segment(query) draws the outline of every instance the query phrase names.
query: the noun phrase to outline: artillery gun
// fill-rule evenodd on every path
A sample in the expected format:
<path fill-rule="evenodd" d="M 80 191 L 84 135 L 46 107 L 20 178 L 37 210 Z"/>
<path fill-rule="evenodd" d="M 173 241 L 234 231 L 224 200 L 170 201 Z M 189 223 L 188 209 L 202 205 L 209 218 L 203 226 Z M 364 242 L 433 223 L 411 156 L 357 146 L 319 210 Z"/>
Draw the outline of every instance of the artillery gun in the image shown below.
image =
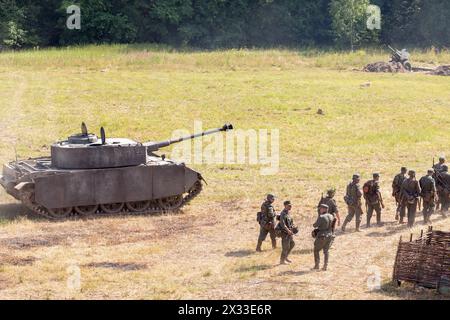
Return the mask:
<path fill-rule="evenodd" d="M 390 62 L 399 63 L 408 71 L 412 71 L 412 66 L 409 60 L 410 59 L 410 55 L 406 49 L 402 49 L 401 51 L 395 49 L 388 45 L 388 47 L 392 53 Z"/>
<path fill-rule="evenodd" d="M 73 216 L 89 216 L 105 214 L 142 214 L 172 211 L 181 207 L 191 200 L 201 192 L 203 179 L 200 173 L 186 167 L 184 163 L 179 163 L 154 154 L 158 149 L 180 142 L 215 133 L 234 129 L 231 124 L 225 124 L 223 127 L 171 140 L 141 143 L 125 138 L 106 138 L 105 129 L 101 128 L 100 138 L 88 131 L 84 122 L 81 127 L 81 133 L 70 136 L 67 140 L 54 143 L 51 147 L 51 157 L 31 158 L 27 160 L 17 160 L 4 165 L 0 183 L 8 193 L 21 202 L 36 214 L 55 219 L 61 219 Z"/>

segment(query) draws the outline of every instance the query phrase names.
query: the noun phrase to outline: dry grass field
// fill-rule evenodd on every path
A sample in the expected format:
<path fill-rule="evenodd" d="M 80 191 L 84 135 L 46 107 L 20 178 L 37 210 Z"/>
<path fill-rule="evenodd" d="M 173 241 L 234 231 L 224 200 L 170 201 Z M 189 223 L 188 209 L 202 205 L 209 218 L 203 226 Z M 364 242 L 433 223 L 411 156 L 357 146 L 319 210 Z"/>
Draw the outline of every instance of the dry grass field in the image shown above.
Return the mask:
<path fill-rule="evenodd" d="M 416 289 L 408 285 L 397 288 L 390 284 L 396 248 L 400 236 L 418 235 L 423 225 L 421 216 L 413 230 L 397 225 L 394 219 L 394 204 L 390 195 L 391 180 L 402 164 L 415 169 L 421 175 L 431 166 L 432 158 L 442 154 L 450 155 L 449 143 L 450 125 L 450 78 L 418 74 L 369 74 L 358 71 L 368 62 L 388 59 L 387 53 L 379 51 L 347 53 L 277 50 L 236 50 L 212 52 L 186 52 L 147 46 L 102 46 L 0 54 L 0 162 L 26 157 L 48 154 L 51 143 L 78 131 L 82 120 L 95 132 L 105 125 L 107 135 L 133 138 L 140 141 L 168 139 L 175 129 L 193 130 L 194 121 L 202 121 L 205 129 L 231 122 L 239 129 L 278 129 L 280 133 L 280 163 L 277 175 L 265 176 L 260 174 L 261 165 L 194 164 L 190 165 L 203 174 L 208 183 L 203 192 L 179 213 L 153 216 L 125 216 L 51 222 L 34 216 L 0 189 L 0 299 L 359 299 L 443 299 L 432 291 Z M 346 214 L 342 198 L 346 183 L 354 172 L 361 172 L 364 181 L 375 171 L 381 172 L 382 191 L 387 205 L 383 215 L 385 225 L 353 233 L 354 221 L 349 227 L 349 232 L 336 238 L 331 254 L 329 272 L 311 272 L 313 263 L 311 229 L 320 195 L 330 186 L 335 186 L 342 217 Z M 294 221 L 301 227 L 292 256 L 294 264 L 278 266 L 280 249 L 270 250 L 267 242 L 262 253 L 254 253 L 258 229 L 254 217 L 267 191 L 278 195 L 276 209 L 281 210 L 283 199 L 292 200 Z M 416 52 L 412 54 L 415 63 L 426 65 L 450 64 L 450 53 Z M 374 270 L 381 272 L 381 289 L 371 291 L 368 286 Z M 449 231 L 449 220 L 434 214 L 434 228 Z"/>

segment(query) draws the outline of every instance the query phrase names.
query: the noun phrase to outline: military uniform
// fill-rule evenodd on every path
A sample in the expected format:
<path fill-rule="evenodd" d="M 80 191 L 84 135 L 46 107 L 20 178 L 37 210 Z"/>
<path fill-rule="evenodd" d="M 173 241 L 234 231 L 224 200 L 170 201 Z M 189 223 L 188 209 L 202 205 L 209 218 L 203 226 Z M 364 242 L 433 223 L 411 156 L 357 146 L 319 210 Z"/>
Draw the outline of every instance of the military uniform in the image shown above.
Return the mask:
<path fill-rule="evenodd" d="M 411 227 L 414 225 L 415 217 L 417 209 L 418 201 L 419 196 L 421 192 L 421 189 L 418 181 L 413 177 L 408 177 L 403 183 L 401 188 L 402 200 L 401 202 L 402 204 L 401 216 L 400 217 L 402 223 L 407 209 L 408 226 Z"/>
<path fill-rule="evenodd" d="M 444 215 L 449 210 L 450 204 L 450 174 L 446 171 L 449 169 L 445 168 L 443 171 L 438 174 L 437 185 L 438 192 L 439 196 L 439 200 L 441 204 L 441 210 Z"/>
<path fill-rule="evenodd" d="M 423 200 L 423 211 L 422 211 L 424 219 L 424 223 L 428 223 L 431 222 L 431 215 L 434 213 L 435 205 L 436 187 L 434 178 L 430 175 L 426 175 L 419 180 L 419 184 L 421 189 L 421 196 Z"/>
<path fill-rule="evenodd" d="M 329 250 L 334 239 L 334 235 L 332 229 L 332 225 L 336 218 L 330 213 L 326 213 L 319 216 L 317 220 L 313 226 L 318 230 L 316 238 L 314 244 L 314 256 L 315 264 L 314 269 L 319 269 L 320 261 L 320 251 L 324 250 L 323 251 L 324 255 L 324 264 L 323 269 L 326 270 L 328 265 L 329 257 Z"/>
<path fill-rule="evenodd" d="M 348 200 L 347 202 L 348 208 L 348 214 L 343 223 L 342 227 L 342 231 L 345 231 L 346 225 L 352 221 L 353 217 L 357 218 L 356 219 L 356 230 L 359 231 L 359 229 L 363 213 L 362 208 L 362 201 L 361 203 L 362 192 L 359 183 L 353 181 L 348 184 L 346 191 L 346 196 Z"/>
<path fill-rule="evenodd" d="M 440 207 L 442 212 L 442 203 L 445 202 L 444 191 L 444 187 L 441 178 L 441 173 L 443 172 L 445 164 L 445 158 L 440 158 L 438 163 L 433 165 L 434 173 L 433 177 L 434 177 L 436 184 L 436 190 L 438 197 L 438 201 L 436 205 L 436 209 L 439 210 Z"/>
<path fill-rule="evenodd" d="M 365 198 L 367 206 L 367 227 L 370 227 L 371 218 L 372 218 L 374 210 L 376 212 L 376 216 L 377 224 L 381 225 L 382 200 L 380 196 L 380 189 L 378 181 L 374 180 L 371 180 L 367 182 L 371 185 L 370 189 L 366 195 L 365 193 Z"/>
<path fill-rule="evenodd" d="M 261 252 L 261 247 L 262 243 L 266 238 L 269 233 L 271 240 L 272 244 L 272 248 L 276 248 L 276 241 L 275 228 L 274 230 L 275 224 L 275 219 L 276 215 L 275 210 L 272 204 L 267 200 L 261 205 L 261 220 L 259 221 L 260 227 L 260 231 L 256 250 Z"/>
<path fill-rule="evenodd" d="M 393 181 L 392 184 L 392 195 L 395 199 L 397 205 L 396 212 L 396 220 L 400 214 L 401 208 L 401 187 L 406 178 L 405 174 L 401 173 L 400 173 L 395 176 Z"/>
<path fill-rule="evenodd" d="M 283 209 L 280 215 L 280 219 L 279 223 L 276 227 L 281 231 L 282 245 L 282 250 L 280 259 L 280 263 L 284 263 L 287 260 L 290 253 L 295 245 L 293 238 L 293 234 L 288 234 L 286 230 L 287 229 L 292 232 L 294 227 L 293 220 L 288 210 Z"/>

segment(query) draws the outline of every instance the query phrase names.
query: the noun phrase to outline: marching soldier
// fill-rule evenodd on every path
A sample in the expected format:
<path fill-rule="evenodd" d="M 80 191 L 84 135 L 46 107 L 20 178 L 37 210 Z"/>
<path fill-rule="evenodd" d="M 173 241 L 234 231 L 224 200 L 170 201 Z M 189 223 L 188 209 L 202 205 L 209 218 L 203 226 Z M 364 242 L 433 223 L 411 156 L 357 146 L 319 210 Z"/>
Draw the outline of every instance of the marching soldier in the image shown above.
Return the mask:
<path fill-rule="evenodd" d="M 280 264 L 292 263 L 292 261 L 287 258 L 295 245 L 293 238 L 294 232 L 294 225 L 293 220 L 290 214 L 290 210 L 292 209 L 291 201 L 284 201 L 284 208 L 280 214 L 280 219 L 279 223 L 276 228 L 281 231 L 282 245 L 282 250 L 280 260 Z"/>
<path fill-rule="evenodd" d="M 343 198 L 348 206 L 348 214 L 344 221 L 342 227 L 342 231 L 345 232 L 346 226 L 355 216 L 356 220 L 356 231 L 359 232 L 360 230 L 361 217 L 363 213 L 362 208 L 362 201 L 361 203 L 362 192 L 359 184 L 360 180 L 360 174 L 354 174 L 352 180 L 347 186 L 346 191 L 346 196 Z"/>
<path fill-rule="evenodd" d="M 434 177 L 436 184 L 438 199 L 436 206 L 436 210 L 442 209 L 442 204 L 441 200 L 444 200 L 442 199 L 443 187 L 442 182 L 440 178 L 440 176 L 442 172 L 443 166 L 447 165 L 445 164 L 446 160 L 444 156 L 440 156 L 442 157 L 439 157 L 439 161 L 437 164 L 433 164 L 434 173 Z"/>
<path fill-rule="evenodd" d="M 320 207 L 323 203 L 324 204 L 328 206 L 328 213 L 332 214 L 336 219 L 335 220 L 333 226 L 333 232 L 335 231 L 335 227 L 336 221 L 339 227 L 341 223 L 339 212 L 336 201 L 334 198 L 336 190 L 334 188 L 330 188 L 332 189 L 327 190 L 327 195 L 326 197 L 321 199 L 318 204 L 318 212 L 320 216 Z"/>
<path fill-rule="evenodd" d="M 448 166 L 444 164 L 441 168 L 441 172 L 438 174 L 439 178 L 440 192 L 439 196 L 441 205 L 441 211 L 444 217 L 446 214 L 450 206 L 450 175 L 448 172 Z"/>
<path fill-rule="evenodd" d="M 436 190 L 436 186 L 435 181 L 433 177 L 434 171 L 433 169 L 429 169 L 426 176 L 424 176 L 419 180 L 419 184 L 421 189 L 421 196 L 423 200 L 423 211 L 422 211 L 424 219 L 424 224 L 431 223 L 431 216 L 434 212 L 435 206 Z"/>
<path fill-rule="evenodd" d="M 276 215 L 275 210 L 272 204 L 275 200 L 274 195 L 268 194 L 265 201 L 261 206 L 261 210 L 259 222 L 260 226 L 260 231 L 257 244 L 256 251 L 261 253 L 261 247 L 262 243 L 266 238 L 269 233 L 272 244 L 272 248 L 275 249 L 276 245 L 275 224 L 275 219 Z"/>
<path fill-rule="evenodd" d="M 413 227 L 416 213 L 417 209 L 418 201 L 421 190 L 419 183 L 416 179 L 415 175 L 415 171 L 411 170 L 408 173 L 409 178 L 404 181 L 401 188 L 402 200 L 402 207 L 400 219 L 400 223 L 405 223 L 403 222 L 405 211 L 407 210 L 408 227 Z"/>
<path fill-rule="evenodd" d="M 382 197 L 380 192 L 379 181 L 380 177 L 379 173 L 373 173 L 373 179 L 366 182 L 363 187 L 364 197 L 366 202 L 367 212 L 367 228 L 371 227 L 370 226 L 371 220 L 374 210 L 376 213 L 377 226 L 381 226 L 381 212 L 384 205 Z"/>
<path fill-rule="evenodd" d="M 317 220 L 313 225 L 316 229 L 314 247 L 314 256 L 315 264 L 313 269 L 318 270 L 320 266 L 320 251 L 324 250 L 323 251 L 324 255 L 324 264 L 322 270 L 326 271 L 328 266 L 329 256 L 329 250 L 333 241 L 334 235 L 332 230 L 332 226 L 336 219 L 332 214 L 328 213 L 329 207 L 325 204 L 321 204 L 319 208 L 319 216 Z"/>
<path fill-rule="evenodd" d="M 395 219 L 399 221 L 399 217 L 401 208 L 401 191 L 400 193 L 402 183 L 403 183 L 406 178 L 407 169 L 406 167 L 402 167 L 400 173 L 395 176 L 392 185 L 392 195 L 395 199 L 397 207 L 396 208 L 396 212 Z"/>

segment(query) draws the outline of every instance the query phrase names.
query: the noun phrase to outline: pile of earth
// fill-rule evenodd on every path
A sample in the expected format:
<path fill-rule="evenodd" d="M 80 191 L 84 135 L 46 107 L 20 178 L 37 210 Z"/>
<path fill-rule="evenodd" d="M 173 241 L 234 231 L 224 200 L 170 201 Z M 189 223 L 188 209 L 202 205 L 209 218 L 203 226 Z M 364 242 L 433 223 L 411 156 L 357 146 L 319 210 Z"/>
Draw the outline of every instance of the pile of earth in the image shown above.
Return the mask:
<path fill-rule="evenodd" d="M 430 72 L 430 74 L 434 75 L 449 76 L 450 76 L 450 65 L 443 65 L 436 68 L 436 69 Z"/>
<path fill-rule="evenodd" d="M 383 72 L 392 73 L 407 72 L 407 71 L 403 66 L 401 63 L 395 62 L 384 62 L 380 61 L 380 62 L 371 63 L 365 66 L 363 70 L 365 72 Z"/>

